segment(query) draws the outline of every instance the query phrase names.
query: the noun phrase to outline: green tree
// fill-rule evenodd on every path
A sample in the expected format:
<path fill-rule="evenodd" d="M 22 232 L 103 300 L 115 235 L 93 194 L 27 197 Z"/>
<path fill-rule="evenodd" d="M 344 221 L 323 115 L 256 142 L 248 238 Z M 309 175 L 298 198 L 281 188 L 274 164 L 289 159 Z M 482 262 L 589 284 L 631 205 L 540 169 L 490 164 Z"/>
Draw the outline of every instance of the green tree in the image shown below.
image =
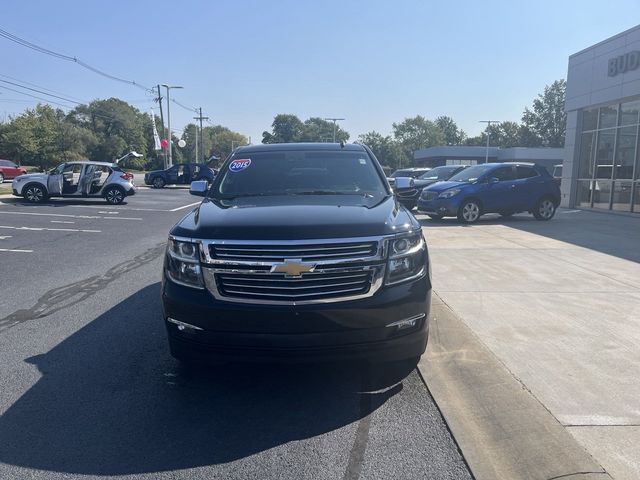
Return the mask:
<path fill-rule="evenodd" d="M 522 118 L 523 125 L 522 138 L 527 144 L 522 146 L 564 147 L 566 123 L 566 115 L 564 109 L 566 90 L 566 81 L 563 79 L 554 81 L 551 85 L 545 86 L 543 93 L 539 95 L 534 101 L 531 109 L 525 108 Z"/>
<path fill-rule="evenodd" d="M 300 141 L 304 130 L 304 124 L 296 115 L 290 114 L 279 114 L 275 116 L 272 125 L 272 132 L 263 131 L 263 136 L 262 143 L 288 143 Z"/>
<path fill-rule="evenodd" d="M 205 161 L 214 156 L 220 159 L 216 164 L 211 163 L 214 167 L 218 166 L 230 155 L 233 150 L 239 146 L 248 144 L 248 138 L 241 134 L 221 125 L 209 126 L 203 128 L 203 133 L 205 156 Z"/>
<path fill-rule="evenodd" d="M 333 141 L 333 134 L 334 124 L 319 117 L 312 117 L 304 121 L 301 135 L 297 141 L 308 142 L 329 142 Z M 338 125 L 336 125 L 336 142 L 345 142 L 349 139 L 350 135 Z"/>
<path fill-rule="evenodd" d="M 97 136 L 98 142 L 94 145 L 88 147 L 87 152 L 90 160 L 99 161 L 112 161 L 133 150 L 140 152 L 146 152 L 147 148 L 144 132 L 144 124 L 149 122 L 148 116 L 126 102 L 116 98 L 112 98 L 105 100 L 96 100 L 87 105 L 79 105 L 68 114 L 69 121 L 73 124 L 91 131 Z"/>
<path fill-rule="evenodd" d="M 460 129 L 452 118 L 447 116 L 440 116 L 435 119 L 435 123 L 440 129 L 444 135 L 445 143 L 448 145 L 462 145 L 466 138 L 466 133 L 461 129 Z"/>
<path fill-rule="evenodd" d="M 399 123 L 392 123 L 394 138 L 401 148 L 404 158 L 401 165 L 406 166 L 413 164 L 413 155 L 416 150 L 422 149 L 437 145 L 441 145 L 445 143 L 445 136 L 441 129 L 432 121 L 426 119 L 419 115 L 412 118 L 407 118 L 403 121 Z"/>
<path fill-rule="evenodd" d="M 391 136 L 384 136 L 376 131 L 372 131 L 358 136 L 358 141 L 366 145 L 371 149 L 381 165 L 396 169 L 400 166 L 403 158 L 403 154 L 399 145 L 395 142 Z"/>

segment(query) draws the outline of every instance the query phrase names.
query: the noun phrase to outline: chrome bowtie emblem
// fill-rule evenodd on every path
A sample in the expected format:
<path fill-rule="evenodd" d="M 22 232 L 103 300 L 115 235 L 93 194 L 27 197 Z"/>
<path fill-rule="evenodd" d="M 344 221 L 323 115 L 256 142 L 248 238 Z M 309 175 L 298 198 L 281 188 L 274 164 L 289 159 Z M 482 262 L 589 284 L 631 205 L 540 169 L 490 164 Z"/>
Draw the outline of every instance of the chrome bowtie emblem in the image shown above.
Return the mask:
<path fill-rule="evenodd" d="M 303 273 L 312 272 L 315 268 L 317 264 L 304 263 L 299 259 L 285 259 L 284 263 L 273 265 L 270 271 L 272 273 L 284 273 L 288 277 L 300 277 Z"/>

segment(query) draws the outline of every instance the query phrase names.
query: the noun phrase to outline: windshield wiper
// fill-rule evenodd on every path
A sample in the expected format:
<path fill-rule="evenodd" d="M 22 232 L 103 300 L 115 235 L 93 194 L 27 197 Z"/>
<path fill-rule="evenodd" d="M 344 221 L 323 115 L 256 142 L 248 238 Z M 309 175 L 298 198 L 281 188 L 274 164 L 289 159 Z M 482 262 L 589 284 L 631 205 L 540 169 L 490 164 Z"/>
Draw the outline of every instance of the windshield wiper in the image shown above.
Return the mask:
<path fill-rule="evenodd" d="M 344 191 L 322 190 L 309 190 L 311 191 L 290 192 L 287 194 L 294 195 L 358 195 L 362 195 L 366 196 L 368 194 L 365 192 L 352 192 Z"/>

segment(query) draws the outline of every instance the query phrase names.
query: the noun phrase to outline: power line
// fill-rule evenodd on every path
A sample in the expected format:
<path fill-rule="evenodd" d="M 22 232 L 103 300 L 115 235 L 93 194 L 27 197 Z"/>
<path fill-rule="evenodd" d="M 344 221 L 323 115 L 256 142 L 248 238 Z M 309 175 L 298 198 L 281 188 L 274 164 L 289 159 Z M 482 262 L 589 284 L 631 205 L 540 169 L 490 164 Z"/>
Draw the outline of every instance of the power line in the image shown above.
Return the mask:
<path fill-rule="evenodd" d="M 75 63 L 97 74 L 109 79 L 123 83 L 129 84 L 148 91 L 151 91 L 151 89 L 133 80 L 129 80 L 121 78 L 94 67 L 78 58 L 60 53 L 35 44 L 2 29 L 0 29 L 0 36 L 6 39 L 23 46 L 38 52 L 44 54 L 63 60 Z"/>
<path fill-rule="evenodd" d="M 1 85 L 0 84 L 0 88 L 1 88 L 20 94 L 24 95 L 41 100 L 45 102 L 54 104 L 62 107 L 67 109 L 71 109 L 74 107 L 70 106 L 61 104 L 57 102 L 52 101 L 49 99 L 44 98 L 24 92 Z"/>

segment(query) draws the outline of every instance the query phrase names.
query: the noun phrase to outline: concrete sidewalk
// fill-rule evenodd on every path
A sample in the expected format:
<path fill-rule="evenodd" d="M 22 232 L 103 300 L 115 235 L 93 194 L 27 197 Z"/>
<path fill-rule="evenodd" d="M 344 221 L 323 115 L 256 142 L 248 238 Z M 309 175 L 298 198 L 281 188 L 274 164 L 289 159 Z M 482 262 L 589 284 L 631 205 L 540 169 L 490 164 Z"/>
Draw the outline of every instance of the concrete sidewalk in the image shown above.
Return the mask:
<path fill-rule="evenodd" d="M 423 223 L 431 254 L 435 291 L 508 370 L 603 467 L 614 479 L 638 479 L 640 473 L 640 217 L 561 210 L 551 222 L 538 222 L 526 215 L 505 219 L 487 219 L 474 226 L 462 226 L 452 221 L 435 222 L 425 219 Z"/>

